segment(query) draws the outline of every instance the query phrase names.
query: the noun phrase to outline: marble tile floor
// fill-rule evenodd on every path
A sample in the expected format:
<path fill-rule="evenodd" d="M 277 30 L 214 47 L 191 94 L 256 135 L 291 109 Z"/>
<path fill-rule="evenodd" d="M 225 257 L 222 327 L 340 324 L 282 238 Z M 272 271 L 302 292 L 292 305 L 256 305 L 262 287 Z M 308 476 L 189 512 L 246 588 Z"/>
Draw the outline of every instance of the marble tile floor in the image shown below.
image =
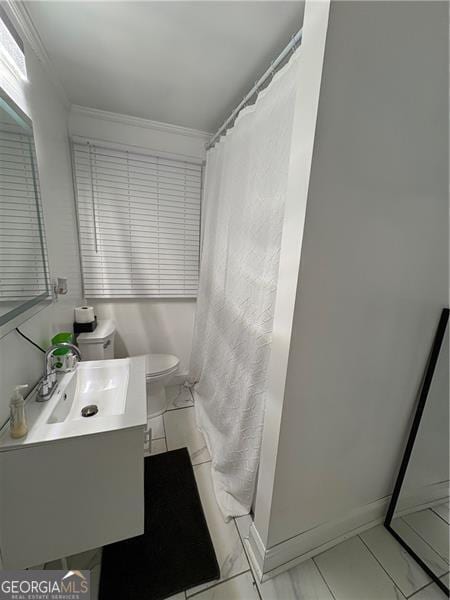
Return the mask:
<path fill-rule="evenodd" d="M 243 543 L 248 534 L 251 518 L 247 516 L 225 521 L 215 501 L 210 472 L 210 457 L 201 433 L 196 428 L 191 390 L 183 386 L 172 386 L 168 390 L 171 396 L 169 410 L 162 416 L 151 421 L 153 436 L 151 446 L 144 449 L 145 456 L 186 446 L 189 451 L 203 507 L 221 571 L 220 580 L 172 596 L 169 600 L 256 600 L 406 600 L 442 600 L 446 597 L 389 533 L 380 525 L 349 539 L 319 555 L 257 586 L 247 559 Z M 92 600 L 96 600 L 101 566 L 101 549 L 68 557 L 69 568 L 91 569 L 92 587 Z M 448 567 L 442 557 L 427 542 L 423 541 L 426 559 L 437 571 L 443 580 L 448 581 Z M 415 523 L 415 529 L 405 522 L 401 524 L 405 534 L 416 541 L 420 536 L 420 524 Z M 47 564 L 45 568 L 61 568 L 56 561 Z M 441 512 L 449 509 L 443 505 Z"/>
<path fill-rule="evenodd" d="M 343 542 L 338 545 L 257 586 L 262 600 L 443 600 L 446 596 L 381 524 Z M 448 565 L 441 556 L 424 542 L 424 549 L 427 562 L 433 567 L 447 586 L 449 581 Z M 250 519 L 241 518 L 235 520 L 243 540 L 247 537 Z"/>
<path fill-rule="evenodd" d="M 167 414 L 148 420 L 149 425 L 152 430 L 152 440 L 150 449 L 148 442 L 144 446 L 144 455 L 157 454 L 168 450 L 167 446 L 165 424 L 168 413 L 177 411 L 184 408 L 193 407 L 193 398 L 189 389 L 183 385 L 176 385 L 166 387 L 166 393 L 169 399 L 169 404 Z M 200 440 L 203 442 L 200 436 Z"/>

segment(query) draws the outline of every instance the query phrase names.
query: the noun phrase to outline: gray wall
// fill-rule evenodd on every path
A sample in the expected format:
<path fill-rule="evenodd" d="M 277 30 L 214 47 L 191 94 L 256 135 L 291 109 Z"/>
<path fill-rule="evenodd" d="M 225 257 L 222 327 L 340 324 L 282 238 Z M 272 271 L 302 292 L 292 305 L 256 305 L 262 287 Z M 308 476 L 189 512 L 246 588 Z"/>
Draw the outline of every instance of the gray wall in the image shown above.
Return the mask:
<path fill-rule="evenodd" d="M 331 6 L 295 312 L 268 537 L 269 547 L 324 523 L 339 520 L 390 494 L 409 426 L 417 390 L 441 308 L 448 303 L 448 47 L 447 4 L 430 2 L 338 2 Z"/>

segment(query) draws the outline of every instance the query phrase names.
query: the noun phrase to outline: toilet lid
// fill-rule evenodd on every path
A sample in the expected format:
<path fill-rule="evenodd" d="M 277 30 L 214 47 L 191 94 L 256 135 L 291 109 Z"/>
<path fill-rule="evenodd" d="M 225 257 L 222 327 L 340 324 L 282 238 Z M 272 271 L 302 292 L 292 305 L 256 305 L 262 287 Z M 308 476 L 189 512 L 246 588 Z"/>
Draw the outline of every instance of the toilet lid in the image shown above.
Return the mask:
<path fill-rule="evenodd" d="M 178 367 L 179 361 L 178 357 L 168 354 L 145 354 L 146 364 L 146 376 L 154 376 L 159 375 L 172 370 Z"/>

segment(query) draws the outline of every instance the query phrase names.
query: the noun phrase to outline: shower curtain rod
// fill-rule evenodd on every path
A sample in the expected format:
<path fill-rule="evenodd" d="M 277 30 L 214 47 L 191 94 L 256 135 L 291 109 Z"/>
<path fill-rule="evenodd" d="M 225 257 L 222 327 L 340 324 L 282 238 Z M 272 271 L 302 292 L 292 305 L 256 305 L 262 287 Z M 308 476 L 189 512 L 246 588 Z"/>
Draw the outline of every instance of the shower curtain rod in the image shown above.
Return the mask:
<path fill-rule="evenodd" d="M 228 127 L 248 101 L 259 89 L 267 79 L 271 76 L 286 57 L 290 51 L 294 49 L 301 42 L 302 36 L 302 29 L 300 29 L 291 39 L 287 45 L 251 89 L 212 138 L 206 146 L 206 151 L 213 147 L 216 142 Z"/>

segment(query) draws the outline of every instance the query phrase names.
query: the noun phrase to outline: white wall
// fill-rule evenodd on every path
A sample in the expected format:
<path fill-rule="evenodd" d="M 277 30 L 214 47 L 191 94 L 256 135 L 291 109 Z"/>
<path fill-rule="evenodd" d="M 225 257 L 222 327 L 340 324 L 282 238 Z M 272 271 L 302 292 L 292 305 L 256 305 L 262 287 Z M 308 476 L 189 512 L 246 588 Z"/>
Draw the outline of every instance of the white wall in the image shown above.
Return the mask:
<path fill-rule="evenodd" d="M 264 547 L 267 541 L 276 466 L 278 445 L 283 406 L 298 277 L 312 159 L 326 38 L 328 24 L 329 0 L 306 2 L 300 51 L 295 110 L 290 155 L 287 193 L 280 253 L 279 270 L 274 316 L 271 349 L 267 377 L 267 391 L 265 401 L 265 412 L 261 459 L 255 503 L 255 523 L 258 530 L 252 529 L 260 542 L 254 552 L 259 555 L 258 568 L 262 569 Z"/>
<path fill-rule="evenodd" d="M 147 353 L 172 353 L 180 358 L 179 374 L 187 374 L 189 366 L 196 304 L 194 300 L 121 300 L 101 301 L 87 300 L 95 306 L 97 318 L 113 318 L 117 327 L 116 355 L 119 357 Z M 71 136 L 91 139 L 109 144 L 128 147 L 202 163 L 205 157 L 205 144 L 209 136 L 202 132 L 128 116 L 77 106 L 72 106 L 69 124 Z"/>
<path fill-rule="evenodd" d="M 79 261 L 67 126 L 68 110 L 48 76 L 47 71 L 26 43 L 26 54 L 29 82 L 25 87 L 25 103 L 21 105 L 32 118 L 34 130 L 50 268 L 50 274 L 68 277 L 69 294 L 44 309 L 21 325 L 21 329 L 39 344 L 46 345 L 56 331 L 70 328 L 73 320 L 73 306 L 79 303 L 81 294 Z M 8 416 L 9 398 L 14 385 L 24 383 L 35 384 L 44 371 L 43 355 L 13 331 L 0 339 L 0 426 Z"/>
<path fill-rule="evenodd" d="M 113 319 L 116 324 L 117 332 L 115 343 L 115 354 L 118 358 L 149 353 L 165 353 L 174 354 L 180 358 L 179 374 L 187 374 L 191 352 L 196 303 L 192 300 L 158 300 L 134 301 L 125 300 L 121 301 L 94 302 L 97 317 L 101 319 L 108 318 Z"/>
<path fill-rule="evenodd" d="M 444 3 L 414 2 L 335 2 L 331 4 L 316 133 L 282 417 L 276 456 L 274 488 L 268 490 L 265 470 L 270 468 L 271 456 L 261 463 L 255 518 L 256 532 L 273 559 L 264 566 L 265 571 L 293 558 L 280 550 L 285 543 L 300 554 L 332 541 L 355 519 L 373 518 L 373 505 L 384 511 L 386 497 L 391 493 L 410 421 L 415 398 L 441 308 L 448 304 L 448 79 L 448 6 Z M 328 525 L 342 523 L 334 532 Z M 263 510 L 269 498 L 271 511 Z"/>

